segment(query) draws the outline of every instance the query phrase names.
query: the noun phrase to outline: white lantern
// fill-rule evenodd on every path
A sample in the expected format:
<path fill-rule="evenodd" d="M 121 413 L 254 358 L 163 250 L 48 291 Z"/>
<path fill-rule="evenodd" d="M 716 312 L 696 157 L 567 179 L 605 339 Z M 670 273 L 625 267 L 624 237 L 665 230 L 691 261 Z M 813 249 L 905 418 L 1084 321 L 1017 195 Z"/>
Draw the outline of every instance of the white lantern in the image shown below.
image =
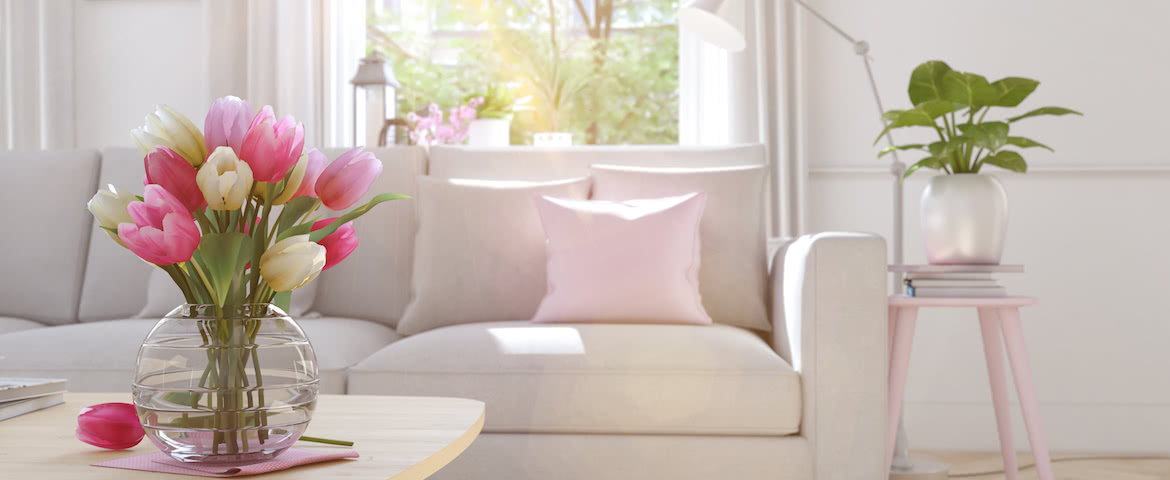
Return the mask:
<path fill-rule="evenodd" d="M 397 117 L 396 104 L 396 90 L 402 87 L 389 63 L 375 53 L 363 58 L 351 83 L 354 89 L 353 95 L 353 118 L 354 122 L 353 145 L 358 146 L 358 131 L 364 131 L 364 145 L 369 146 L 377 145 L 380 132 L 388 119 Z M 359 103 L 359 89 L 364 93 L 364 101 Z M 388 138 L 395 138 L 392 134 Z M 359 124 L 359 118 L 363 120 Z"/>

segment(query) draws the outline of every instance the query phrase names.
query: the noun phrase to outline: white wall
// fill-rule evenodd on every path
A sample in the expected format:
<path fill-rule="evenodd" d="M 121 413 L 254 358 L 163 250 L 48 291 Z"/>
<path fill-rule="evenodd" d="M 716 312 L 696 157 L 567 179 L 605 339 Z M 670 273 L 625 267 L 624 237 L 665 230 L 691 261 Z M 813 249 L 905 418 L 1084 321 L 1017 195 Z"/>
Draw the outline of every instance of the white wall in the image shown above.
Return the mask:
<path fill-rule="evenodd" d="M 199 0 L 74 0 L 74 73 L 76 141 L 77 147 L 133 146 L 129 133 L 132 128 L 142 125 L 144 117 L 153 111 L 156 104 L 165 103 L 175 108 L 201 127 L 209 103 L 204 48 L 203 12 Z"/>
<path fill-rule="evenodd" d="M 1085 117 L 1042 117 L 1018 123 L 1018 132 L 1053 146 L 1058 152 L 1030 151 L 1025 155 L 1034 171 L 1026 175 L 1001 173 L 1011 201 L 1011 218 L 1005 262 L 1026 264 L 1028 273 L 1004 278 L 1011 292 L 1039 296 L 1041 304 L 1022 313 L 1050 446 L 1055 450 L 1164 451 L 1170 420 L 1170 248 L 1170 156 L 1160 141 L 1170 132 L 1170 90 L 1163 85 L 1170 76 L 1170 32 L 1163 27 L 1170 14 L 1170 2 L 1151 0 L 1108 2 L 1081 0 L 900 0 L 896 1 L 814 0 L 809 2 L 854 35 L 871 42 L 874 67 L 887 108 L 907 108 L 906 83 L 913 67 L 924 60 L 943 59 L 957 69 L 983 74 L 993 80 L 1005 76 L 1026 76 L 1042 82 L 1025 107 L 1060 105 L 1084 111 Z M 804 136 L 810 171 L 809 230 L 867 230 L 891 236 L 890 180 L 871 143 L 880 129 L 861 65 L 849 46 L 806 14 L 801 21 Z M 907 392 L 906 418 L 912 448 L 998 449 L 978 325 L 973 312 L 926 310 L 920 315 Z M 924 262 L 918 229 L 918 198 L 929 176 L 920 174 L 906 183 L 906 261 Z M 1027 450 L 1026 437 L 1017 412 L 1016 445 Z M 916 137 L 898 131 L 903 143 Z"/>

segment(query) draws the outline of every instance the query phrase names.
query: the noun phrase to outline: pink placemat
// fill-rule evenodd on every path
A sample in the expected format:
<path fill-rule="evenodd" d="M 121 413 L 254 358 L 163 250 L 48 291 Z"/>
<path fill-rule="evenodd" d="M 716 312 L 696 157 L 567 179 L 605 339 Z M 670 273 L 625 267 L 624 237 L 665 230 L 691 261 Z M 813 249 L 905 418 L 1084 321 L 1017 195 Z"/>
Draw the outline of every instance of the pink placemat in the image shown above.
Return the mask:
<path fill-rule="evenodd" d="M 291 448 L 271 461 L 238 467 L 207 465 L 180 462 L 161 452 L 126 457 L 92 464 L 92 466 L 107 467 L 156 472 L 211 477 L 232 477 L 253 475 L 283 470 L 302 465 L 348 458 L 355 458 L 359 456 L 356 451 L 348 450 L 328 452 Z"/>

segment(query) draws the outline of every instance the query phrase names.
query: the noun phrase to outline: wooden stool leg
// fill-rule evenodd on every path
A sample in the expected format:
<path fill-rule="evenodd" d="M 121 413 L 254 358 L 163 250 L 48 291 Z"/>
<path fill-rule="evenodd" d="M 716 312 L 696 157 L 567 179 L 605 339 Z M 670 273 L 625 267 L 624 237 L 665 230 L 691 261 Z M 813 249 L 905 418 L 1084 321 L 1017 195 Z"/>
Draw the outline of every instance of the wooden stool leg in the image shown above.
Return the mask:
<path fill-rule="evenodd" d="M 1000 320 L 994 308 L 979 308 L 978 312 L 996 419 L 999 439 L 1006 480 L 1016 480 L 1018 473 L 1018 464 L 1012 434 L 1010 404 L 1005 375 Z"/>
<path fill-rule="evenodd" d="M 889 397 L 888 408 L 888 434 L 886 471 L 889 471 L 894 451 L 908 369 L 917 313 L 917 307 L 898 307 L 895 319 L 895 331 L 891 353 L 888 392 Z"/>
<path fill-rule="evenodd" d="M 1035 393 L 1032 373 L 1030 367 L 1017 308 L 1000 308 L 999 312 L 1005 342 L 1029 439 L 1036 465 L 1037 473 L 1040 480 L 1053 480 L 1052 468 L 1045 438 L 1043 432 L 1037 397 Z"/>

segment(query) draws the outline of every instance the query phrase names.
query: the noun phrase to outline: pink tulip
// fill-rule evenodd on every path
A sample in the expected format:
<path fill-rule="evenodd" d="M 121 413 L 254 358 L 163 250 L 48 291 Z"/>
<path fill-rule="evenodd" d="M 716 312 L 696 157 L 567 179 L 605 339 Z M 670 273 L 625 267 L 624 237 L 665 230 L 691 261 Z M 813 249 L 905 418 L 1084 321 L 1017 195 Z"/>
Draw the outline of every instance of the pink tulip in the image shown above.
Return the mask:
<path fill-rule="evenodd" d="M 304 196 L 317 197 L 315 186 L 318 179 L 328 163 L 328 158 L 322 153 L 315 148 L 309 150 L 307 154 L 307 164 L 302 182 L 292 198 Z"/>
<path fill-rule="evenodd" d="M 286 116 L 277 121 L 270 106 L 265 106 L 254 118 L 245 136 L 238 155 L 240 159 L 248 163 L 252 170 L 255 182 L 275 183 L 281 181 L 285 175 L 297 162 L 303 150 L 305 133 L 303 124 L 297 123 L 292 116 Z"/>
<path fill-rule="evenodd" d="M 351 254 L 358 247 L 358 238 L 352 222 L 347 222 L 339 227 L 335 232 L 323 238 L 316 243 L 326 248 L 326 263 L 322 270 L 323 271 L 335 266 Z M 338 218 L 331 218 L 315 222 L 311 228 L 312 232 L 318 230 L 327 226 Z"/>
<path fill-rule="evenodd" d="M 343 154 L 326 167 L 317 180 L 315 187 L 317 195 L 325 206 L 332 210 L 343 210 L 351 206 L 367 193 L 374 180 L 381 172 L 383 167 L 381 162 L 370 152 L 363 152 L 361 147 L 357 147 Z"/>
<path fill-rule="evenodd" d="M 133 405 L 125 403 L 107 403 L 84 407 L 78 415 L 78 427 L 75 434 L 79 440 L 88 444 L 103 448 L 116 450 L 132 448 L 141 442 L 145 434 Z"/>
<path fill-rule="evenodd" d="M 214 101 L 205 118 L 204 135 L 207 152 L 213 152 L 218 146 L 230 146 L 239 155 L 250 123 L 253 118 L 253 112 L 251 107 L 246 101 L 234 96 L 225 96 Z"/>
<path fill-rule="evenodd" d="M 200 242 L 201 234 L 191 214 L 179 200 L 161 186 L 152 184 L 145 187 L 144 201 L 129 203 L 127 211 L 134 223 L 122 223 L 118 225 L 118 237 L 127 248 L 147 262 L 160 266 L 189 261 Z"/>
<path fill-rule="evenodd" d="M 158 146 L 155 150 L 146 155 L 144 159 L 146 175 L 144 185 L 154 184 L 162 187 L 177 198 L 186 208 L 188 213 L 193 211 L 205 205 L 205 199 L 196 181 L 197 171 L 186 159 L 166 146 Z"/>

